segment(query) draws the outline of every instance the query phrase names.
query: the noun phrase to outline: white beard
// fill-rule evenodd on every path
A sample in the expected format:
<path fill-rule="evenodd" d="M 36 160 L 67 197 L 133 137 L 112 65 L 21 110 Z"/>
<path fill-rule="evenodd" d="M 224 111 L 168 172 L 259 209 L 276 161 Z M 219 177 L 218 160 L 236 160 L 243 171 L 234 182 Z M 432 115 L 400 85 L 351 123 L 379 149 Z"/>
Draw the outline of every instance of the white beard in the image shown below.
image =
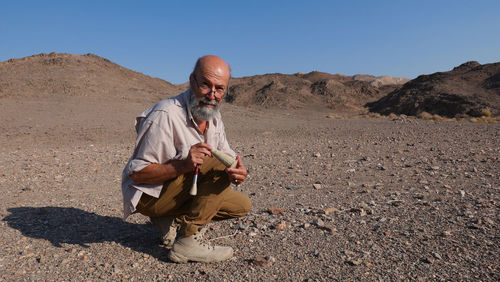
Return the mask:
<path fill-rule="evenodd" d="M 220 104 L 218 104 L 216 100 L 209 100 L 205 97 L 200 98 L 196 98 L 194 92 L 190 90 L 190 102 L 189 106 L 191 113 L 196 119 L 205 121 L 213 119 L 214 116 L 219 112 L 220 108 Z M 207 107 L 200 105 L 200 101 L 201 102 L 215 106 L 212 108 Z"/>

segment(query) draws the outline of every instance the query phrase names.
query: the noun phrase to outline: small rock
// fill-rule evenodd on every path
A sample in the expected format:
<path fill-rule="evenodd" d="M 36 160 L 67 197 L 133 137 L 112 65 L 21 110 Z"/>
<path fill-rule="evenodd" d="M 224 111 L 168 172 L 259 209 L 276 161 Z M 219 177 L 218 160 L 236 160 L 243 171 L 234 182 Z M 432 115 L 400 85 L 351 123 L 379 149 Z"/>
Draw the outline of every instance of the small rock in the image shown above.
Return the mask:
<path fill-rule="evenodd" d="M 324 226 L 318 226 L 318 228 L 326 231 L 330 233 L 333 233 L 337 231 L 337 229 L 335 227 L 326 225 Z"/>
<path fill-rule="evenodd" d="M 452 235 L 451 231 L 443 231 L 441 234 L 441 236 L 446 237 L 450 237 Z"/>
<path fill-rule="evenodd" d="M 442 258 L 440 254 L 439 253 L 433 252 L 432 254 L 434 258 L 438 259 L 439 260 L 443 259 Z"/>
<path fill-rule="evenodd" d="M 274 227 L 277 230 L 285 230 L 287 227 L 286 222 L 284 221 L 282 221 Z"/>
<path fill-rule="evenodd" d="M 325 214 L 325 215 L 329 215 L 333 213 L 340 213 L 340 210 L 337 209 L 333 207 L 329 207 L 331 208 L 327 208 L 323 209 L 323 210 Z"/>
<path fill-rule="evenodd" d="M 296 185 L 287 185 L 286 184 L 285 189 L 290 190 L 296 190 L 301 188 L 300 186 Z"/>
<path fill-rule="evenodd" d="M 450 190 L 453 188 L 449 185 L 446 184 L 442 186 L 445 187 L 443 188 Z"/>
<path fill-rule="evenodd" d="M 315 153 L 313 156 L 316 158 L 320 158 L 321 156 L 322 155 L 318 152 L 319 153 Z"/>
<path fill-rule="evenodd" d="M 305 229 L 306 229 L 310 227 L 311 225 L 309 223 L 305 223 L 301 226 Z"/>
<path fill-rule="evenodd" d="M 346 262 L 348 264 L 354 266 L 360 265 L 362 262 L 362 260 L 360 259 L 347 259 Z"/>
<path fill-rule="evenodd" d="M 325 226 L 325 224 L 323 220 L 321 219 L 317 219 L 316 221 L 316 225 L 319 227 L 321 227 Z"/>
<path fill-rule="evenodd" d="M 466 194 L 464 190 L 460 190 L 460 195 L 462 198 L 465 197 Z"/>
<path fill-rule="evenodd" d="M 433 264 L 435 260 L 434 258 L 426 257 L 427 258 L 422 258 L 422 262 L 430 264 Z"/>
<path fill-rule="evenodd" d="M 273 215 L 276 215 L 281 214 L 286 210 L 283 208 L 268 208 L 268 212 Z"/>
<path fill-rule="evenodd" d="M 321 184 L 315 183 L 313 184 L 313 188 L 318 190 L 321 189 L 322 189 L 322 188 Z"/>
<path fill-rule="evenodd" d="M 251 263 L 258 266 L 262 266 L 265 267 L 270 266 L 275 263 L 276 259 L 274 257 L 270 256 L 262 257 L 263 256 L 258 256 L 252 260 Z"/>

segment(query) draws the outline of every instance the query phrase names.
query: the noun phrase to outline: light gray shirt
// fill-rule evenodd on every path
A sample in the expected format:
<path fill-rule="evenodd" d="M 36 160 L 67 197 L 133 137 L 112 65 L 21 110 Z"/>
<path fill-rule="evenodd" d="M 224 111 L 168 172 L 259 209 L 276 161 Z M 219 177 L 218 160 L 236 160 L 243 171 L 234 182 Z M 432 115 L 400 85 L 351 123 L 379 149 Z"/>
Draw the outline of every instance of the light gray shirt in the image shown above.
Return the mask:
<path fill-rule="evenodd" d="M 227 141 L 224 126 L 219 112 L 213 119 L 208 121 L 207 128 L 204 135 L 199 129 L 193 118 L 189 108 L 190 91 L 188 90 L 174 97 L 163 100 L 144 111 L 136 119 L 135 126 L 137 135 L 134 152 L 125 167 L 122 174 L 122 187 L 124 219 L 134 212 L 142 194 L 145 193 L 158 199 L 164 183 L 152 184 L 136 184 L 131 180 L 130 175 L 141 170 L 151 164 L 165 164 L 173 160 L 181 160 L 187 158 L 191 146 L 200 142 L 204 142 L 219 150 L 223 151 L 235 156 L 235 152 L 230 147 Z"/>

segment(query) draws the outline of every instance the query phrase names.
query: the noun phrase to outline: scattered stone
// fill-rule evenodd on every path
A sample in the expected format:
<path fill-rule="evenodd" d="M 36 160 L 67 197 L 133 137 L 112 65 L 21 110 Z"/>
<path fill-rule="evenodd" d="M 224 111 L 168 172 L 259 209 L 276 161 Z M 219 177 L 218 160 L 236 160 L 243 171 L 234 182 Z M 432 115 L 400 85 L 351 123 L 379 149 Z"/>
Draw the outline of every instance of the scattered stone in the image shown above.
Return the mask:
<path fill-rule="evenodd" d="M 295 185 L 287 185 L 286 184 L 285 189 L 290 190 L 296 190 L 301 188 L 301 186 Z"/>
<path fill-rule="evenodd" d="M 277 215 L 282 214 L 285 210 L 285 208 L 270 208 L 269 207 L 268 212 L 273 215 Z"/>
<path fill-rule="evenodd" d="M 304 223 L 302 226 L 302 228 L 306 229 L 310 227 L 311 225 L 308 223 Z"/>
<path fill-rule="evenodd" d="M 287 227 L 286 222 L 282 220 L 281 222 L 274 227 L 277 230 L 285 230 Z"/>
<path fill-rule="evenodd" d="M 319 229 L 324 230 L 330 233 L 333 233 L 337 231 L 337 229 L 335 227 L 327 225 L 323 225 L 325 226 L 318 226 Z"/>
<path fill-rule="evenodd" d="M 322 227 L 326 225 L 325 224 L 323 220 L 321 219 L 317 219 L 315 223 L 318 227 Z"/>
<path fill-rule="evenodd" d="M 322 189 L 322 188 L 321 184 L 315 183 L 313 184 L 313 188 L 318 190 L 321 189 Z"/>
<path fill-rule="evenodd" d="M 433 252 L 432 254 L 435 259 L 441 260 L 442 258 L 440 254 L 436 252 Z"/>
<path fill-rule="evenodd" d="M 331 208 L 327 208 L 323 209 L 325 215 L 329 215 L 335 213 L 340 213 L 340 210 L 337 209 L 333 207 L 329 207 Z"/>
<path fill-rule="evenodd" d="M 441 234 L 442 237 L 450 237 L 452 235 L 451 231 L 443 231 Z"/>
<path fill-rule="evenodd" d="M 360 259 L 347 259 L 346 262 L 348 264 L 354 266 L 360 265 L 362 262 L 362 260 Z"/>
<path fill-rule="evenodd" d="M 270 256 L 263 257 L 261 256 L 257 256 L 257 257 L 251 260 L 251 263 L 255 265 L 260 266 L 267 267 L 273 265 L 276 261 L 276 259 L 274 257 Z"/>
<path fill-rule="evenodd" d="M 435 261 L 435 259 L 430 257 L 426 257 L 421 259 L 422 261 L 422 262 L 430 264 L 433 264 Z"/>
<path fill-rule="evenodd" d="M 316 158 L 320 158 L 321 156 L 322 155 L 318 152 L 319 153 L 315 153 L 313 156 Z"/>

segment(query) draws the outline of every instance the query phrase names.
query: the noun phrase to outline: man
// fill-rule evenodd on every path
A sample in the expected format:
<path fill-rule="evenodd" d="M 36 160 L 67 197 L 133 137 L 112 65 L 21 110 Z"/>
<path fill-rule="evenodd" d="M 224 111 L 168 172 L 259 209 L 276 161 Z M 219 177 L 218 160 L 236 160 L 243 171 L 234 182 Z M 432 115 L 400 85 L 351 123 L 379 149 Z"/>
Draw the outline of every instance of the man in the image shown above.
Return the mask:
<path fill-rule="evenodd" d="M 235 156 L 226 139 L 224 127 L 219 110 L 230 80 L 230 69 L 227 63 L 217 56 L 210 55 L 199 58 L 190 77 L 190 89 L 179 95 L 162 101 L 151 107 L 136 118 L 137 137 L 134 152 L 122 174 L 122 187 L 125 218 L 132 213 L 137 212 L 150 217 L 153 224 L 159 227 L 164 243 L 171 248 L 169 258 L 173 261 L 183 263 L 189 261 L 211 262 L 222 261 L 232 257 L 233 251 L 231 247 L 210 246 L 202 242 L 199 227 L 212 221 L 244 216 L 250 211 L 251 203 L 247 196 L 229 188 L 231 183 L 238 185 L 244 181 L 247 175 L 247 170 L 238 155 L 236 168 L 227 168 L 212 156 L 210 149 L 214 148 Z M 193 183 L 194 170 L 198 167 L 199 171 L 197 184 L 198 192 L 196 196 L 190 196 L 189 191 Z M 176 235 L 178 227 L 180 234 Z"/>

